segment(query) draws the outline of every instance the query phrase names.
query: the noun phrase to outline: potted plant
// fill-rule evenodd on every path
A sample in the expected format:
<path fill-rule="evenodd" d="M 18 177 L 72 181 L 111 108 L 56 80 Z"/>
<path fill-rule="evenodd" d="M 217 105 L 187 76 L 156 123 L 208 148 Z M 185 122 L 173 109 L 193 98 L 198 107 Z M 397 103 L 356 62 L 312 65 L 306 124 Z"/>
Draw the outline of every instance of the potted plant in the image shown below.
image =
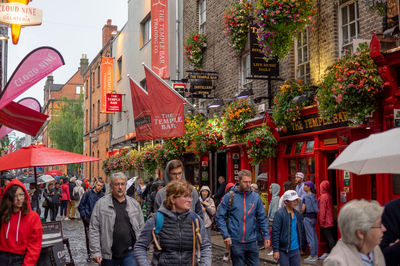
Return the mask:
<path fill-rule="evenodd" d="M 196 67 L 200 67 L 202 63 L 203 54 L 203 50 L 206 45 L 206 34 L 195 33 L 191 33 L 186 41 L 184 45 L 184 53 L 187 60 L 189 64 Z"/>
<path fill-rule="evenodd" d="M 370 50 L 367 44 L 360 44 L 360 46 L 355 54 L 346 53 L 344 57 L 338 59 L 336 63 L 328 67 L 322 83 L 318 90 L 317 99 L 318 107 L 323 118 L 332 119 L 334 115 L 340 112 L 344 113 L 346 118 L 353 124 L 360 124 L 365 122 L 372 114 L 376 109 L 377 100 L 382 91 L 382 80 L 378 73 L 377 68 L 370 56 Z"/>
<path fill-rule="evenodd" d="M 229 8 L 227 8 L 223 17 L 224 21 L 225 35 L 229 37 L 230 42 L 238 58 L 240 58 L 243 49 L 247 41 L 248 36 L 251 17 L 251 13 L 252 7 L 250 1 L 242 1 L 237 2 L 232 2 Z"/>
<path fill-rule="evenodd" d="M 245 139 L 248 155 L 252 161 L 250 163 L 254 166 L 261 162 L 267 158 L 276 156 L 276 147 L 278 142 L 272 134 L 269 127 L 264 124 L 262 126 L 254 130 L 248 134 Z"/>

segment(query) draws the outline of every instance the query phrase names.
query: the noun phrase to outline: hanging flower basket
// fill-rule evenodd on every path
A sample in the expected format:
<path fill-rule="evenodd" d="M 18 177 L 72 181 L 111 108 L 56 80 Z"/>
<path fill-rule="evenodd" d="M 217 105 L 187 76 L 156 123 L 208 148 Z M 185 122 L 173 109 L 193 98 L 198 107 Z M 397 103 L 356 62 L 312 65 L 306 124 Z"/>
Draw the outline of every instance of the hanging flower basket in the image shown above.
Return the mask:
<path fill-rule="evenodd" d="M 201 129 L 198 130 L 197 134 L 194 135 L 193 142 L 195 150 L 200 154 L 208 153 L 210 151 L 214 151 L 220 149 L 224 146 L 223 140 L 222 127 L 222 118 L 215 116 L 214 117 L 203 123 Z"/>
<path fill-rule="evenodd" d="M 248 99 L 243 100 L 238 100 L 233 102 L 226 107 L 224 116 L 223 120 L 223 124 L 225 143 L 228 144 L 234 142 L 241 142 L 243 139 L 242 133 L 245 126 L 245 121 L 251 119 L 254 115 L 254 110 L 250 105 Z"/>
<path fill-rule="evenodd" d="M 276 157 L 276 147 L 278 142 L 272 134 L 269 127 L 265 123 L 262 127 L 258 128 L 250 133 L 246 136 L 245 141 L 248 151 L 248 155 L 252 161 L 250 163 L 254 166 L 261 162 L 270 157 Z"/>
<path fill-rule="evenodd" d="M 336 61 L 338 62 L 327 68 L 325 76 L 317 95 L 318 107 L 322 117 L 332 120 L 337 113 L 344 112 L 346 118 L 354 124 L 362 124 L 369 118 L 376 109 L 377 104 L 377 100 L 382 91 L 382 80 L 378 74 L 376 66 L 370 56 L 370 50 L 367 44 L 361 44 L 356 53 L 352 54 L 348 53 L 343 57 Z"/>
<path fill-rule="evenodd" d="M 380 15 L 383 16 L 386 14 L 386 6 L 387 0 L 361 0 L 361 3 L 366 6 L 369 11 L 375 13 L 375 12 Z"/>
<path fill-rule="evenodd" d="M 200 67 L 202 65 L 203 51 L 204 46 L 205 48 L 206 42 L 206 34 L 195 33 L 191 33 L 186 41 L 184 45 L 184 53 L 187 60 L 189 64 L 196 67 Z"/>
<path fill-rule="evenodd" d="M 132 167 L 127 157 L 128 151 L 123 151 L 118 154 L 117 154 L 110 158 L 105 159 L 102 166 L 103 170 L 106 174 L 106 175 L 110 175 L 112 172 L 123 171 L 127 171 L 131 169 Z"/>
<path fill-rule="evenodd" d="M 303 107 L 313 104 L 314 100 L 313 92 L 309 86 L 309 84 L 305 83 L 301 80 L 289 80 L 284 83 L 281 87 L 277 95 L 275 96 L 274 101 L 275 105 L 273 107 L 274 112 L 272 115 L 273 118 L 278 130 L 281 131 L 287 129 L 287 127 L 291 127 L 291 124 L 300 118 L 300 112 Z M 304 97 L 305 100 L 297 103 L 292 101 L 298 96 Z"/>
<path fill-rule="evenodd" d="M 169 138 L 164 140 L 164 142 L 162 146 L 157 152 L 155 156 L 155 158 L 158 163 L 161 167 L 165 167 L 168 162 L 174 159 L 181 159 L 185 150 L 185 137 L 175 137 L 173 138 Z"/>
<path fill-rule="evenodd" d="M 307 27 L 316 13 L 316 11 L 313 7 L 313 0 L 284 0 L 280 1 L 270 0 L 257 0 L 256 12 L 256 21 L 259 26 L 258 39 L 259 44 L 262 46 L 262 52 L 266 58 L 271 58 L 277 56 L 284 59 L 293 46 L 296 35 Z"/>
<path fill-rule="evenodd" d="M 224 21 L 225 35 L 229 37 L 230 42 L 238 58 L 240 58 L 243 49 L 247 41 L 248 36 L 251 17 L 250 15 L 252 8 L 250 1 L 241 1 L 237 2 L 233 2 L 229 8 L 227 8 L 223 17 Z"/>

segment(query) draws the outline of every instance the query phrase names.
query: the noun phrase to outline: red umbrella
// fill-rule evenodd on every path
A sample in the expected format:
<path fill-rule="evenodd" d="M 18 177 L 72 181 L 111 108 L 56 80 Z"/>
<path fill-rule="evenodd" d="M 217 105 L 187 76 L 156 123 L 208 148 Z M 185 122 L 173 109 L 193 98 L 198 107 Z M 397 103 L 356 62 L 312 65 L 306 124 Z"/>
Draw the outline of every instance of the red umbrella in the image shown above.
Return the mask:
<path fill-rule="evenodd" d="M 49 148 L 44 145 L 29 145 L 31 146 L 24 147 L 12 153 L 0 157 L 0 171 L 14 169 L 34 167 L 34 172 L 35 182 L 37 185 L 37 180 L 36 167 L 71 164 L 77 163 L 81 163 L 102 160 L 98 158 L 86 156 L 79 154 L 56 149 L 54 148 Z"/>
<path fill-rule="evenodd" d="M 0 157 L 0 171 L 13 169 L 35 167 L 39 166 L 43 167 L 44 166 L 63 165 L 68 164 L 81 163 L 102 160 L 98 158 L 86 156 L 79 154 L 56 149 L 54 148 L 49 148 L 44 145 L 29 145 L 31 146 L 24 147 L 12 153 Z"/>
<path fill-rule="evenodd" d="M 54 169 L 52 170 L 50 170 L 44 174 L 49 175 L 50 175 L 54 177 L 54 175 L 59 176 L 63 175 L 63 174 L 60 170 Z"/>

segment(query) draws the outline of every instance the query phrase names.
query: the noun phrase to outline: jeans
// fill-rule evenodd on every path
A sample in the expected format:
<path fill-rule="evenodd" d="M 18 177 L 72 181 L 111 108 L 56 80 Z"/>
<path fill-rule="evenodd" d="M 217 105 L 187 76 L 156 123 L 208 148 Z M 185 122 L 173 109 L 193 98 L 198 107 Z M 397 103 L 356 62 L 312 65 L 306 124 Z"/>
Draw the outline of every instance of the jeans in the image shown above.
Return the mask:
<path fill-rule="evenodd" d="M 291 250 L 287 253 L 280 251 L 279 252 L 279 258 L 278 262 L 280 266 L 300 266 L 301 264 L 301 260 L 299 248 L 295 250 Z"/>
<path fill-rule="evenodd" d="M 321 226 L 321 231 L 323 234 L 325 238 L 326 242 L 326 253 L 330 253 L 334 246 L 335 246 L 336 242 L 334 238 L 334 228 L 332 227 L 322 228 Z"/>
<path fill-rule="evenodd" d="M 107 259 L 103 259 L 101 265 L 104 266 L 136 266 L 138 265 L 135 259 L 133 252 L 131 252 L 123 258 L 119 259 L 113 259 L 109 260 Z"/>
<path fill-rule="evenodd" d="M 67 208 L 68 200 L 61 200 L 60 216 L 66 216 L 67 214 Z"/>
<path fill-rule="evenodd" d="M 90 219 L 86 217 L 82 217 L 82 221 L 84 226 L 85 237 L 86 241 L 86 247 L 88 258 L 90 258 L 89 240 L 89 229 Z"/>
<path fill-rule="evenodd" d="M 231 256 L 231 258 L 233 266 L 241 266 L 245 265 L 250 266 L 258 266 L 259 258 L 259 250 L 257 245 L 257 241 L 255 241 L 247 243 L 242 243 L 234 241 L 232 241 L 232 244 L 230 248 Z"/>
<path fill-rule="evenodd" d="M 51 208 L 50 211 L 51 221 L 56 221 L 56 217 L 57 217 L 60 204 L 61 203 L 53 203 Z"/>
<path fill-rule="evenodd" d="M 0 266 L 22 266 L 24 259 L 24 255 L 21 255 L 8 252 L 0 251 Z"/>
<path fill-rule="evenodd" d="M 305 229 L 307 241 L 309 245 L 310 249 L 310 255 L 313 256 L 317 256 L 318 254 L 318 239 L 316 231 L 316 219 L 314 218 L 304 217 L 303 220 L 303 222 Z"/>

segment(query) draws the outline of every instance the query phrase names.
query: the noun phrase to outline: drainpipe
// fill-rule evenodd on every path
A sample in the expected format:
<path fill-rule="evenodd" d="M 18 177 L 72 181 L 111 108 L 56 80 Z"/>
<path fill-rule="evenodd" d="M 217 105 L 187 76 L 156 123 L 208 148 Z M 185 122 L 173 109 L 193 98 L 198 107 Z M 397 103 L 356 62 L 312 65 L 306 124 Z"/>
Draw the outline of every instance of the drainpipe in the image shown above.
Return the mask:
<path fill-rule="evenodd" d="M 176 69 L 175 80 L 179 80 L 180 78 L 180 29 L 179 10 L 179 0 L 177 0 L 175 1 L 176 7 L 176 35 L 176 46 L 175 44 L 176 50 Z"/>

